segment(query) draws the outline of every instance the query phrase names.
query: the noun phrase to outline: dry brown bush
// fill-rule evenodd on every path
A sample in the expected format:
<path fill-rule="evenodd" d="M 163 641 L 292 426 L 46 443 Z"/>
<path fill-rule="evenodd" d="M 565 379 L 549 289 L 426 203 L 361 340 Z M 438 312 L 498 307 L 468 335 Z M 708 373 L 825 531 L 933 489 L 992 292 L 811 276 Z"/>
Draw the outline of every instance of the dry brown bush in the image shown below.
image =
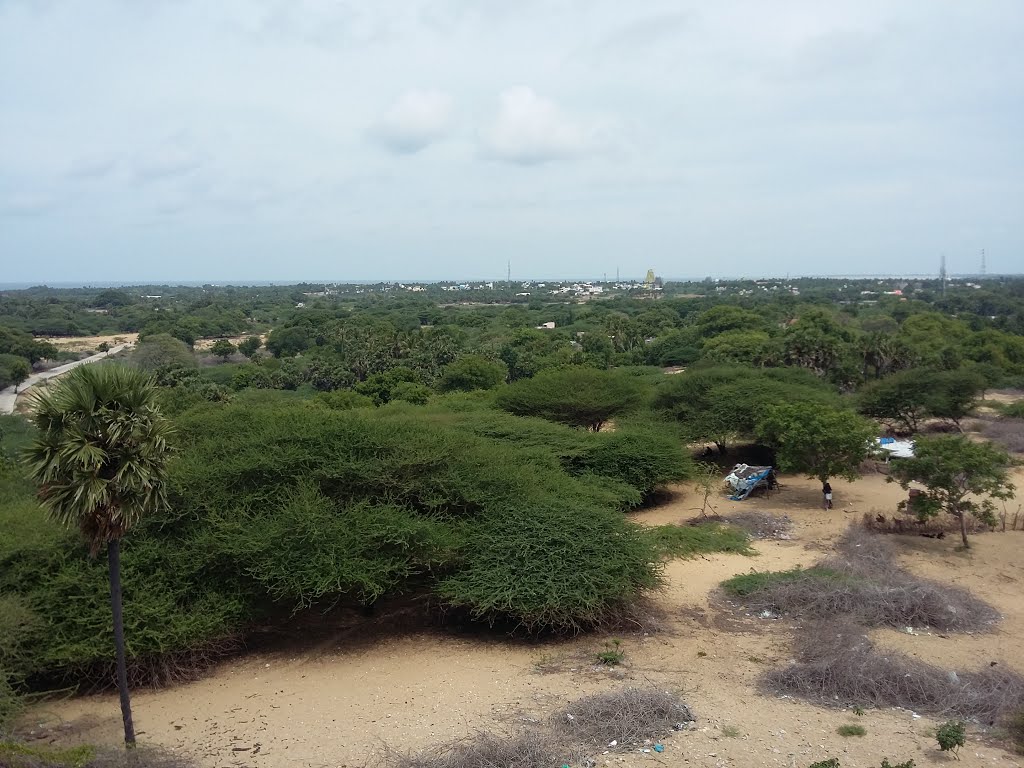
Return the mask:
<path fill-rule="evenodd" d="M 985 438 L 1001 446 L 1008 451 L 1016 453 L 1024 453 L 1024 419 L 1004 417 L 994 421 L 987 422 L 982 429 Z"/>
<path fill-rule="evenodd" d="M 914 535 L 942 539 L 951 534 L 960 535 L 959 519 L 949 515 L 942 515 L 922 521 L 913 514 L 901 513 L 887 515 L 881 512 L 874 510 L 863 515 L 863 528 L 879 534 Z M 967 521 L 968 533 L 974 534 L 991 531 L 991 528 L 972 516 L 968 516 Z"/>
<path fill-rule="evenodd" d="M 770 672 L 762 678 L 762 687 L 769 693 L 792 695 L 828 707 L 901 707 L 936 716 L 970 719 L 986 725 L 1003 724 L 1024 708 L 1024 677 L 1008 668 L 992 666 L 971 672 L 957 672 L 940 668 L 897 652 L 878 650 L 856 625 L 823 623 L 806 626 L 797 632 L 795 643 L 798 662 Z"/>
<path fill-rule="evenodd" d="M 502 737 L 490 732 L 479 732 L 468 737 L 444 743 L 414 754 L 387 753 L 385 762 L 392 768 L 545 768 L 571 762 L 581 762 L 594 748 L 607 749 L 613 740 L 617 743 L 612 749 L 620 750 L 662 737 L 679 724 L 695 720 L 687 706 L 677 695 L 652 688 L 629 687 L 620 690 L 585 697 L 551 716 L 546 723 L 513 736 Z"/>
<path fill-rule="evenodd" d="M 389 762 L 396 768 L 551 768 L 562 764 L 555 756 L 547 741 L 531 733 L 505 739 L 488 732 L 480 732 L 463 739 L 442 744 L 415 754 L 403 755 L 393 755 Z"/>
<path fill-rule="evenodd" d="M 678 695 L 652 688 L 629 687 L 616 691 L 584 697 L 553 716 L 551 722 L 553 730 L 563 739 L 571 743 L 602 748 L 614 741 L 620 749 L 663 737 L 678 724 L 693 721 L 694 717 Z"/>
<path fill-rule="evenodd" d="M 830 620 L 840 616 L 861 626 L 902 628 L 909 627 L 931 627 L 946 631 L 989 631 L 1000 618 L 998 611 L 966 590 L 914 576 L 899 566 L 896 547 L 887 538 L 852 525 L 838 541 L 836 554 L 805 571 L 785 574 L 785 578 L 764 579 L 764 586 L 745 596 L 744 603 L 748 610 L 784 613 L 809 619 Z"/>

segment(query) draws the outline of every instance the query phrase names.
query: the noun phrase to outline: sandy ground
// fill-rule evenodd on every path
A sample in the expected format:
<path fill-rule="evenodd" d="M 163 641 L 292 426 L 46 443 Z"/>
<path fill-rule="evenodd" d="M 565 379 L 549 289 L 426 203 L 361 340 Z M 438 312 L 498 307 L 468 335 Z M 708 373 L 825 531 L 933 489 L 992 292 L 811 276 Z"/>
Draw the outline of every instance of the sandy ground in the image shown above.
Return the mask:
<path fill-rule="evenodd" d="M 250 336 L 255 335 L 259 337 L 264 344 L 269 334 L 250 333 L 239 336 L 215 337 L 198 339 L 195 341 L 194 348 L 197 352 L 209 350 L 216 342 L 223 338 L 225 338 L 237 347 L 239 344 Z"/>
<path fill-rule="evenodd" d="M 757 543 L 758 556 L 718 555 L 667 564 L 668 587 L 657 600 L 669 617 L 660 631 L 621 636 L 626 664 L 610 669 L 594 665 L 594 655 L 609 638 L 589 636 L 561 642 L 528 643 L 460 637 L 441 633 L 416 633 L 354 647 L 329 643 L 313 654 L 254 654 L 223 663 L 201 681 L 167 690 L 135 692 L 134 707 L 140 739 L 194 755 L 203 766 L 249 766 L 259 768 L 362 766 L 379 760 L 386 746 L 411 751 L 486 728 L 508 733 L 529 718 L 540 718 L 578 696 L 627 684 L 653 684 L 682 691 L 698 719 L 697 729 L 671 734 L 663 752 L 598 755 L 598 766 L 778 766 L 802 768 L 827 757 L 838 757 L 844 768 L 878 766 L 883 758 L 915 760 L 918 767 L 954 764 L 934 746 L 934 721 L 900 710 L 869 711 L 862 716 L 756 694 L 755 684 L 762 671 L 791 659 L 785 621 L 756 620 L 738 628 L 720 620 L 708 598 L 722 580 L 744 571 L 781 569 L 814 563 L 848 524 L 872 509 L 891 510 L 903 493 L 877 474 L 854 483 L 834 482 L 836 510 L 819 510 L 820 488 L 814 481 L 783 477 L 783 488 L 768 500 L 716 501 L 721 514 L 750 509 L 788 515 L 794 521 L 793 540 Z M 1024 632 L 1024 560 L 1020 556 L 1024 532 L 979 534 L 970 553 L 956 552 L 954 539 L 903 538 L 903 561 L 914 572 L 969 588 L 1003 610 L 1006 619 L 995 634 L 973 637 L 877 633 L 878 642 L 954 669 L 974 668 L 993 660 L 1024 671 L 1019 649 Z M 119 743 L 120 719 L 116 696 L 102 695 L 43 705 L 32 712 L 25 727 L 54 734 L 65 744 L 81 741 Z M 696 499 L 682 487 L 670 503 L 636 516 L 646 524 L 675 523 L 693 516 Z M 1023 759 L 974 740 L 961 753 L 961 765 L 1024 765 Z M 869 733 L 860 739 L 842 739 L 834 730 L 846 722 L 864 725 Z"/>
<path fill-rule="evenodd" d="M 56 337 L 41 339 L 52 344 L 62 351 L 79 352 L 96 349 L 99 344 L 106 343 L 111 346 L 126 344 L 133 344 L 137 341 L 138 333 L 125 333 L 107 335 L 72 337 Z"/>

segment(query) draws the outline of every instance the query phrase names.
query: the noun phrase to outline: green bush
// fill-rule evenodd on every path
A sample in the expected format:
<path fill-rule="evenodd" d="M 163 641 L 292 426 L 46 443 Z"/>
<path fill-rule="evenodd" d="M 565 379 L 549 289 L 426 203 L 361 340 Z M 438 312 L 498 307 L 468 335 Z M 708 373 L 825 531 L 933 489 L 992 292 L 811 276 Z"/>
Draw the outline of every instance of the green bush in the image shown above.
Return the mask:
<path fill-rule="evenodd" d="M 201 402 L 175 418 L 177 452 L 171 468 L 169 512 L 145 522 L 121 545 L 126 633 L 133 677 L 154 669 L 163 670 L 260 625 L 275 624 L 304 607 L 365 604 L 398 593 L 434 594 L 443 604 L 477 620 L 534 630 L 576 630 L 612 621 L 661 583 L 660 545 L 648 531 L 624 518 L 620 510 L 638 504 L 647 490 L 686 471 L 676 446 L 651 435 L 645 464 L 643 434 L 585 432 L 535 419 L 523 419 L 499 412 L 394 403 L 383 408 L 334 409 L 323 404 L 341 393 L 304 399 L 294 392 L 246 389 L 228 403 Z M 46 520 L 33 497 L 35 490 L 17 466 L 7 465 L 0 484 L 0 593 L 13 596 L 48 630 L 34 638 L 23 673 L 49 683 L 78 678 L 107 679 L 112 659 L 106 564 L 90 558 L 81 541 Z M 734 545 L 724 536 L 717 548 Z"/>
<path fill-rule="evenodd" d="M 336 410 L 349 410 L 356 408 L 373 407 L 374 403 L 372 399 L 351 390 L 340 389 L 334 391 L 318 393 L 315 397 L 316 402 L 322 403 L 329 408 Z"/>
<path fill-rule="evenodd" d="M 456 360 L 444 369 L 439 386 L 441 392 L 485 390 L 493 389 L 505 381 L 508 375 L 508 369 L 504 362 L 489 360 L 478 355 L 467 355 Z"/>
<path fill-rule="evenodd" d="M 462 568 L 439 583 L 438 592 L 451 606 L 466 608 L 476 620 L 508 622 L 532 630 L 572 631 L 612 623 L 630 610 L 631 603 L 643 594 L 662 585 L 660 570 L 655 564 L 652 548 L 642 529 L 623 520 L 614 510 L 590 508 L 583 498 L 560 500 L 555 496 L 542 507 L 523 504 L 487 516 L 469 528 Z"/>
<path fill-rule="evenodd" d="M 668 484 L 684 481 L 692 477 L 694 470 L 692 459 L 675 436 L 663 426 L 625 421 L 620 429 L 610 432 L 593 432 L 570 429 L 536 418 L 515 417 L 498 411 L 478 410 L 443 416 L 455 428 L 525 449 L 539 462 L 548 463 L 555 458 L 562 469 L 574 476 L 587 479 L 617 493 L 626 488 L 621 507 L 628 509 L 643 503 L 654 491 Z"/>
<path fill-rule="evenodd" d="M 936 739 L 941 751 L 952 751 L 955 756 L 958 755 L 958 750 L 966 744 L 966 727 L 965 723 L 958 721 L 947 721 L 936 730 Z"/>
<path fill-rule="evenodd" d="M 1024 399 L 1013 403 L 1007 404 L 1001 407 L 1001 412 L 1004 417 L 1009 418 L 1013 418 L 1024 419 Z"/>
<path fill-rule="evenodd" d="M 186 343 L 165 333 L 161 333 L 147 336 L 136 344 L 129 357 L 129 362 L 135 366 L 150 371 L 155 371 L 166 368 L 195 368 L 197 365 L 193 351 Z"/>
<path fill-rule="evenodd" d="M 844 737 L 861 737 L 866 735 L 867 731 L 865 726 L 848 724 L 837 727 L 837 734 Z"/>

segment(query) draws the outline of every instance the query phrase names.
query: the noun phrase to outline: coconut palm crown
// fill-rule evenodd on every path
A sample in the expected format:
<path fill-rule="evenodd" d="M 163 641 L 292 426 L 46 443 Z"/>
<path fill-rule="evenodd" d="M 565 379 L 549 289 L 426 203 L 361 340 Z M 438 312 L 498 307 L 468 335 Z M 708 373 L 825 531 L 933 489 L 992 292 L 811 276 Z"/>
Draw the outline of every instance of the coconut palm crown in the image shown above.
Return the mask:
<path fill-rule="evenodd" d="M 40 487 L 39 498 L 51 516 L 63 525 L 80 528 L 95 555 L 107 543 L 118 540 L 145 515 L 158 511 L 166 505 L 166 483 L 171 425 L 158 411 L 155 386 L 151 377 L 141 371 L 117 365 L 82 365 L 69 372 L 52 391 L 34 397 L 32 419 L 40 433 L 27 450 L 27 464 Z"/>

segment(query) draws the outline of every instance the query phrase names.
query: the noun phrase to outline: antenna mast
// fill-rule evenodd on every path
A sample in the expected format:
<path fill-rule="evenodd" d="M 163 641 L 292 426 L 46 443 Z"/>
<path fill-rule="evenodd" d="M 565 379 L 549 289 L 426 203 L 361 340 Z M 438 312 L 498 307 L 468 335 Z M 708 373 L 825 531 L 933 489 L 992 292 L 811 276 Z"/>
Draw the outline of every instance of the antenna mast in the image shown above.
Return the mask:
<path fill-rule="evenodd" d="M 510 259 L 507 263 L 507 282 L 510 286 L 511 284 L 511 264 Z"/>
<path fill-rule="evenodd" d="M 986 258 L 985 249 L 981 249 L 981 254 L 980 273 L 981 277 L 986 275 Z"/>
<path fill-rule="evenodd" d="M 944 253 L 942 253 L 940 263 L 940 274 L 939 274 L 941 285 L 942 295 L 945 296 L 946 290 L 947 278 L 946 257 Z"/>

